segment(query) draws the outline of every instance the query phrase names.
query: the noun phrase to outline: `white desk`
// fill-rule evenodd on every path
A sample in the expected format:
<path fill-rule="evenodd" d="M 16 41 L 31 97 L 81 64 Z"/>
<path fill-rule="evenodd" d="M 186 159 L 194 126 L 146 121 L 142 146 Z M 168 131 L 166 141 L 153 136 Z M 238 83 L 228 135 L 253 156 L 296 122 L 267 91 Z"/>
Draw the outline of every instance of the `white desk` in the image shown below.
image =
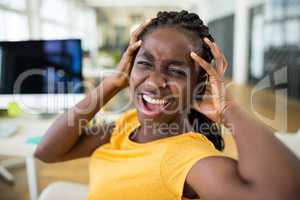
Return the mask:
<path fill-rule="evenodd" d="M 7 138 L 0 138 L 0 154 L 8 156 L 15 156 L 24 157 L 26 161 L 26 165 L 27 177 L 28 184 L 30 197 L 31 200 L 38 200 L 38 183 L 37 170 L 35 160 L 33 155 L 36 147 L 36 145 L 32 144 L 27 144 L 26 141 L 31 137 L 42 136 L 50 125 L 53 122 L 54 118 L 48 119 L 42 119 L 37 116 L 28 116 L 24 116 L 17 118 L 0 118 L 0 125 L 6 123 L 11 123 L 13 122 L 20 126 L 17 133 Z"/>
<path fill-rule="evenodd" d="M 41 136 L 45 133 L 47 129 L 55 119 L 56 116 L 48 119 L 44 119 L 36 115 L 25 115 L 17 118 L 0 118 L 0 124 L 11 123 L 13 122 L 19 125 L 17 133 L 7 138 L 0 138 L 0 155 L 24 157 L 26 161 L 26 165 L 27 177 L 28 184 L 30 197 L 31 200 L 38 200 L 38 182 L 37 169 L 34 157 L 34 152 L 37 145 L 25 143 L 29 138 Z M 97 116 L 97 118 L 105 119 L 106 122 L 110 122 L 115 120 L 121 115 L 117 114 L 105 114 L 101 115 L 100 112 Z"/>

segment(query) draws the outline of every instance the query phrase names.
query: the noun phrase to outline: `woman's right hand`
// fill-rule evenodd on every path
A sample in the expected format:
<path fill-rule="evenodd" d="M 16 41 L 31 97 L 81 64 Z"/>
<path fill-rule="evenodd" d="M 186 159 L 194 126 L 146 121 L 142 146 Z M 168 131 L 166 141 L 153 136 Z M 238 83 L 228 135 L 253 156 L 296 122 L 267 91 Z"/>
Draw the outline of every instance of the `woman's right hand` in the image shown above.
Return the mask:
<path fill-rule="evenodd" d="M 228 66 L 228 63 L 224 55 L 216 43 L 212 42 L 207 38 L 204 38 L 204 42 L 208 45 L 214 57 L 215 61 L 215 67 L 213 64 L 209 63 L 192 51 L 191 56 L 194 61 L 198 65 L 205 70 L 209 76 L 209 84 L 206 90 L 205 96 L 210 97 L 194 103 L 194 108 L 205 115 L 212 120 L 218 123 L 225 123 L 224 114 L 229 108 L 236 104 L 232 96 L 230 95 L 225 83 L 224 76 L 226 70 Z"/>
<path fill-rule="evenodd" d="M 149 19 L 139 26 L 136 30 L 132 32 L 130 39 L 129 45 L 123 55 L 116 69 L 116 72 L 112 75 L 113 83 L 116 87 L 121 89 L 126 88 L 129 84 L 129 75 L 133 65 L 134 60 L 134 56 L 136 52 L 139 48 L 141 46 L 142 42 L 141 40 L 138 40 L 140 35 L 145 28 L 151 21 L 151 19 Z"/>

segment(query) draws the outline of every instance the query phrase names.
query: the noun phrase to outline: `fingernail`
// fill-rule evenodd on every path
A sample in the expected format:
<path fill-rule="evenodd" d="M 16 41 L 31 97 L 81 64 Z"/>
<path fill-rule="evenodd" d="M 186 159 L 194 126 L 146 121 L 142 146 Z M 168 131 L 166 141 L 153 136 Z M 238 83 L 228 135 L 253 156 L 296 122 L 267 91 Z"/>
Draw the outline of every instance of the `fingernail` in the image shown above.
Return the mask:
<path fill-rule="evenodd" d="M 191 52 L 191 56 L 196 57 L 198 55 L 194 52 Z"/>
<path fill-rule="evenodd" d="M 205 42 L 210 42 L 210 41 L 206 36 L 204 39 Z"/>
<path fill-rule="evenodd" d="M 142 42 L 142 40 L 139 40 L 138 43 L 139 46 Z"/>

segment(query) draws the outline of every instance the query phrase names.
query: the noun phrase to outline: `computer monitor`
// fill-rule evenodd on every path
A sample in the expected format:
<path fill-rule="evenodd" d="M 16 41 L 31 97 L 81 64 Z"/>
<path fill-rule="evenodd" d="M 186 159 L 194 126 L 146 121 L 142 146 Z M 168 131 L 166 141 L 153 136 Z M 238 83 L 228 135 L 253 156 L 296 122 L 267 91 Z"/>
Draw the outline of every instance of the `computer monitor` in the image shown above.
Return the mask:
<path fill-rule="evenodd" d="M 82 74 L 82 55 L 81 40 L 77 39 L 68 39 L 66 40 L 43 40 L 21 41 L 0 41 L 0 108 L 7 106 L 8 101 L 23 101 L 21 103 L 34 104 L 35 106 L 48 107 L 49 105 L 49 98 L 54 100 L 57 105 L 54 106 L 58 107 L 69 107 L 58 103 L 54 98 L 60 97 L 60 99 L 67 96 L 62 94 L 82 94 L 84 89 L 82 83 L 83 79 Z M 45 99 L 47 101 L 45 106 Z"/>

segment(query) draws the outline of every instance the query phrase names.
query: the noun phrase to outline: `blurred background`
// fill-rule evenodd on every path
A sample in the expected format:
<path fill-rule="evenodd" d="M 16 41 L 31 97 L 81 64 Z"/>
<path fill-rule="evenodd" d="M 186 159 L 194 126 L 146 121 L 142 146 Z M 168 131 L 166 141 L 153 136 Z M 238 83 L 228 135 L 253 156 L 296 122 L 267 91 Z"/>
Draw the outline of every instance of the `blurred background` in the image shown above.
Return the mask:
<path fill-rule="evenodd" d="M 0 164 L 0 172 L 3 182 L 0 178 L 0 199 L 36 199 L 39 192 L 52 182 L 59 180 L 69 180 L 86 184 L 88 180 L 87 160 L 72 161 L 66 163 L 47 165 L 38 161 L 37 166 L 27 158 L 32 158 L 32 152 L 39 139 L 36 135 L 41 135 L 53 120 L 52 114 L 67 108 L 80 98 L 88 89 L 96 86 L 109 71 L 115 68 L 128 43 L 130 32 L 145 20 L 156 16 L 157 11 L 168 10 L 174 10 L 179 11 L 183 9 L 197 13 L 209 27 L 212 34 L 227 58 L 230 66 L 226 74 L 227 79 L 234 82 L 230 88 L 239 103 L 253 116 L 267 125 L 275 131 L 287 133 L 296 133 L 300 126 L 300 0 L 178 0 L 174 1 L 164 0 L 114 0 L 0 0 L 0 125 L 3 127 L 13 123 L 1 131 L 4 136 L 0 137 L 0 160 L 6 160 L 12 157 L 21 155 L 27 159 L 26 168 L 16 167 L 23 161 L 7 164 Z M 13 86 L 18 76 L 23 72 L 31 69 L 47 69 L 42 78 L 31 79 L 17 94 L 25 97 L 35 112 L 25 112 L 15 99 L 12 99 L 13 92 Z M 71 82 L 75 84 L 85 82 L 77 89 L 57 91 L 56 85 L 52 91 L 44 90 L 48 85 L 42 82 L 47 79 L 53 81 Z M 128 101 L 128 93 L 125 89 L 106 106 L 106 110 L 121 110 Z M 59 100 L 54 102 L 54 107 L 59 109 L 43 109 L 49 105 L 42 94 L 65 94 L 71 95 L 71 101 Z M 24 121 L 29 120 L 31 124 L 41 124 L 40 128 L 28 128 L 24 131 Z M 18 153 L 15 149 L 21 142 L 24 147 L 24 154 Z M 13 136 L 6 136 L 7 129 Z M 40 169 L 37 177 L 36 167 Z M 47 114 L 51 113 L 50 118 Z"/>

